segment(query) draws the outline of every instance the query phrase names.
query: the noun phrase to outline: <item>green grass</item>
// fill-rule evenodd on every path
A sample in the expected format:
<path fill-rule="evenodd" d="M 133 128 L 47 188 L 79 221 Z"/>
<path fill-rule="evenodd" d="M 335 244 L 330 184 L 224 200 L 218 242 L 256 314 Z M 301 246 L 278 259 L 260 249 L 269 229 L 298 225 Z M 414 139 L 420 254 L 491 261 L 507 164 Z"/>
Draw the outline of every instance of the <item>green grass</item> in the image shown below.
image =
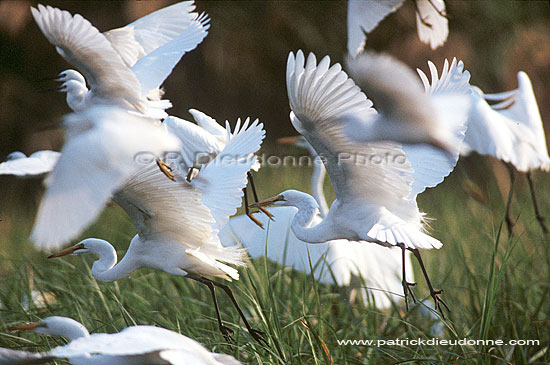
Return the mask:
<path fill-rule="evenodd" d="M 420 208 L 436 219 L 430 222 L 432 233 L 444 243 L 443 249 L 422 253 L 435 287 L 444 289 L 443 297 L 452 309 L 444 323 L 442 339 L 538 339 L 541 344 L 533 346 L 484 346 L 470 345 L 444 346 L 339 346 L 336 340 L 355 339 L 429 339 L 433 322 L 414 309 L 407 314 L 401 304 L 387 311 L 349 301 L 348 289 L 319 284 L 301 273 L 258 259 L 241 271 L 241 280 L 230 284 L 254 327 L 266 333 L 270 348 L 264 348 L 250 338 L 227 298 L 219 292 L 223 318 L 234 331 L 234 343 L 228 344 L 217 329 L 215 314 L 207 288 L 190 280 L 147 269 L 139 270 L 127 278 L 114 283 L 98 283 L 91 277 L 90 270 L 94 257 L 85 255 L 47 261 L 44 253 L 34 250 L 28 240 L 33 211 L 11 209 L 0 224 L 0 346 L 41 352 L 64 343 L 63 339 L 28 333 L 10 333 L 4 328 L 22 321 L 31 321 L 51 315 L 68 316 L 82 322 L 92 332 L 114 332 L 135 324 L 153 324 L 180 332 L 197 340 L 213 351 L 230 354 L 247 364 L 352 364 L 423 363 L 488 363 L 548 363 L 550 359 L 550 241 L 543 236 L 534 216 L 527 186 L 523 177 L 518 177 L 512 208 L 515 217 L 519 216 L 514 236 L 509 240 L 505 228 L 500 229 L 505 205 L 491 173 L 482 175 L 480 187 L 488 198 L 488 203 L 482 205 L 464 191 L 466 168 L 461 163 L 454 174 L 440 186 L 423 194 L 419 199 Z M 135 230 L 125 215 L 118 207 L 108 207 L 98 221 L 82 237 L 100 237 L 113 243 L 122 257 Z M 263 198 L 290 187 L 309 191 L 309 168 L 263 169 L 256 180 Z M 21 304 L 31 291 L 31 280 L 36 290 L 55 294 L 56 301 L 44 307 L 24 309 Z M 535 178 L 543 213 L 550 216 L 547 197 L 550 192 L 550 178 L 540 172 Z M 419 299 L 430 299 L 418 266 L 414 262 L 417 286 L 413 289 Z"/>

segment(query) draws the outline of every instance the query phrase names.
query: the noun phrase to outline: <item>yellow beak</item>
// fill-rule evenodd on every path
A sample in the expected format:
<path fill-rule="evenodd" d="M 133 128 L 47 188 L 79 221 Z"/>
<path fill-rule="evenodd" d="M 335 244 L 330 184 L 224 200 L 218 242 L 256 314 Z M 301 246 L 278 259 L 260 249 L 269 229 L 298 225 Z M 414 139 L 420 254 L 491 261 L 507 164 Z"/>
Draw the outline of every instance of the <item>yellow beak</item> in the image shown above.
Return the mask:
<path fill-rule="evenodd" d="M 65 256 L 71 254 L 77 250 L 79 249 L 83 249 L 85 248 L 84 244 L 80 243 L 75 245 L 64 249 L 60 251 L 49 256 L 47 257 L 50 258 L 55 258 Z"/>
<path fill-rule="evenodd" d="M 291 136 L 289 137 L 284 137 L 277 139 L 276 143 L 277 142 L 279 144 L 294 144 L 299 140 L 300 136 Z"/>
<path fill-rule="evenodd" d="M 37 328 L 38 327 L 43 327 L 47 326 L 44 323 L 40 322 L 32 322 L 30 323 L 24 323 L 19 325 L 13 326 L 8 328 L 8 331 L 31 331 Z"/>
<path fill-rule="evenodd" d="M 249 205 L 249 208 L 254 208 L 265 207 L 273 205 L 275 202 L 279 201 L 283 201 L 285 200 L 283 196 L 281 195 L 276 195 L 278 196 L 271 197 L 263 200 L 259 202 L 255 203 Z"/>

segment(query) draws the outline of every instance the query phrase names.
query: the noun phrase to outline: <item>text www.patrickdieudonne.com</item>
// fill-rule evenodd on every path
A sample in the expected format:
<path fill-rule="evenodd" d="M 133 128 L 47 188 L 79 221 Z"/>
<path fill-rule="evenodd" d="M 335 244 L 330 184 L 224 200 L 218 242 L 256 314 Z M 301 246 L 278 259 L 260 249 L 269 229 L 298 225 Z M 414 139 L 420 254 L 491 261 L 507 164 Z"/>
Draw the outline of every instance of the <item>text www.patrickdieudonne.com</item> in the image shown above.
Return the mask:
<path fill-rule="evenodd" d="M 490 339 L 486 340 L 462 338 L 463 339 L 450 339 L 428 338 L 415 338 L 413 339 L 405 338 L 403 339 L 363 339 L 359 340 L 355 339 L 337 340 L 338 346 L 369 346 L 373 347 L 394 346 L 477 346 L 510 346 L 514 345 L 523 346 L 535 346 L 540 345 L 540 340 L 532 339 Z"/>

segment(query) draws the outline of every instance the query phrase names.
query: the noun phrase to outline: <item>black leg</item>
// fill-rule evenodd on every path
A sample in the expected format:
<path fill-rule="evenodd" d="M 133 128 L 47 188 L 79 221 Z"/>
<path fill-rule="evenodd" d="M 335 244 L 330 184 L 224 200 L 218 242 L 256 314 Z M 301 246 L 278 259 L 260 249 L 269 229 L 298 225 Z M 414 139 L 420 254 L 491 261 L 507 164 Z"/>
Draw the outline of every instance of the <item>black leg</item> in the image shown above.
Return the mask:
<path fill-rule="evenodd" d="M 243 194 L 245 203 L 245 213 L 249 218 L 251 220 L 262 229 L 264 228 L 262 223 L 257 219 L 254 217 L 252 212 L 250 212 L 249 207 L 249 205 L 247 193 L 247 189 L 246 186 L 243 190 Z M 253 212 L 256 213 L 258 212 Z"/>
<path fill-rule="evenodd" d="M 253 196 L 256 204 L 259 201 L 255 187 L 255 186 L 252 175 L 249 170 L 247 173 L 248 181 L 252 190 Z M 262 207 L 257 208 L 269 217 L 269 219 L 273 220 L 273 215 L 266 209 Z"/>
<path fill-rule="evenodd" d="M 535 193 L 534 185 L 532 180 L 532 176 L 530 171 L 529 170 L 526 174 L 531 194 L 531 196 L 537 221 L 538 221 L 541 228 L 544 234 L 546 235 L 550 232 L 549 231 L 545 223 L 545 219 L 541 214 L 538 205 Z"/>
<path fill-rule="evenodd" d="M 505 163 L 506 168 L 507 167 L 510 178 L 510 188 L 507 203 L 505 215 L 505 220 L 507 225 L 508 235 L 510 237 L 511 237 L 513 232 L 513 228 L 515 224 L 510 215 L 510 208 L 512 200 L 514 181 L 515 183 L 515 171 L 514 167 L 510 164 L 509 163 Z"/>
<path fill-rule="evenodd" d="M 251 336 L 257 341 L 263 345 L 267 347 L 268 345 L 267 341 L 264 338 L 264 333 L 258 330 L 253 329 L 248 322 L 244 314 L 240 308 L 230 288 L 226 285 L 222 284 L 212 281 L 213 285 L 214 285 L 222 289 L 228 296 L 232 302 L 238 312 Z"/>
<path fill-rule="evenodd" d="M 204 277 L 192 274 L 188 274 L 187 277 L 201 283 L 206 285 L 210 290 L 212 295 L 213 301 L 215 308 L 218 323 L 220 331 L 228 342 L 231 342 L 232 340 L 231 334 L 233 333 L 233 330 L 223 325 L 219 309 L 214 287 L 213 281 Z"/>
<path fill-rule="evenodd" d="M 407 313 L 409 310 L 408 295 L 410 294 L 412 298 L 414 303 L 416 303 L 416 299 L 412 290 L 411 287 L 416 285 L 416 283 L 411 283 L 407 282 L 406 277 L 406 271 L 405 267 L 406 263 L 406 257 L 405 255 L 406 249 L 403 243 L 398 244 L 402 251 L 402 282 L 405 300 L 406 309 Z"/>
<path fill-rule="evenodd" d="M 438 296 L 442 294 L 442 290 L 434 290 L 428 275 L 419 251 L 418 249 L 408 249 L 413 252 L 419 263 L 422 271 L 425 278 L 430 291 L 430 294 L 434 300 L 435 305 L 435 309 L 439 311 L 443 319 L 445 318 L 442 309 L 441 305 L 443 305 L 446 310 L 450 312 L 450 310 L 446 303 Z"/>

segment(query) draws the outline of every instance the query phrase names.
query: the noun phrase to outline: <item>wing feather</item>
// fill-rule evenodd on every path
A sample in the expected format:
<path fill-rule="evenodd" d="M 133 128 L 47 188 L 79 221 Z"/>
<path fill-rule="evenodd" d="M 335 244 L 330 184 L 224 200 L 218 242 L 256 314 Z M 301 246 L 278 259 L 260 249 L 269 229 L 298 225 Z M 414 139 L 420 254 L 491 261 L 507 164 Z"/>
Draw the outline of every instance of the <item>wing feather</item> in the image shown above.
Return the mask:
<path fill-rule="evenodd" d="M 427 188 L 435 187 L 445 179 L 453 170 L 459 158 L 459 151 L 458 149 L 451 155 L 431 146 L 423 145 L 405 145 L 403 148 L 414 170 L 413 176 L 414 180 L 412 187 L 411 198 L 421 193 Z M 464 69 L 463 61 L 457 61 L 455 57 L 450 64 L 446 59 L 440 77 L 435 65 L 430 61 L 428 62 L 431 78 L 431 84 L 425 73 L 418 69 L 416 69 L 424 85 L 426 94 L 432 96 L 458 95 L 463 95 L 467 97 L 470 93 L 470 72 Z M 467 123 L 463 123 L 461 128 L 455 129 L 455 134 L 456 140 L 462 142 L 467 128 Z M 452 109 L 441 110 L 441 114 L 451 115 L 458 115 Z"/>
<path fill-rule="evenodd" d="M 116 194 L 114 199 L 126 212 L 134 223 L 140 237 L 144 240 L 155 240 L 161 242 L 167 238 L 177 241 L 193 249 L 209 244 L 217 245 L 218 239 L 213 233 L 212 225 L 215 221 L 209 210 L 201 201 L 202 195 L 200 191 L 180 178 L 176 181 L 172 181 L 165 176 L 155 164 L 142 169 L 132 176 Z"/>
<path fill-rule="evenodd" d="M 336 196 L 340 202 L 349 199 L 366 198 L 373 202 L 401 205 L 409 194 L 412 180 L 408 174 L 413 171 L 404 157 L 401 164 L 371 163 L 373 159 L 386 156 L 404 156 L 403 150 L 393 142 L 359 143 L 350 140 L 343 129 L 359 115 L 367 119 L 377 115 L 371 103 L 347 75 L 343 72 L 337 63 L 328 70 L 324 67 L 316 70 L 327 72 L 320 73 L 313 71 L 305 72 L 303 52 L 299 51 L 294 59 L 292 52 L 289 57 L 289 64 L 293 66 L 287 75 L 288 93 L 291 110 L 291 120 L 323 159 L 334 187 Z M 320 86 L 323 93 L 308 93 L 311 88 L 315 89 Z M 308 63 L 315 64 L 314 56 L 310 56 Z M 305 90 L 304 84 L 310 85 Z M 323 79 L 328 76 L 329 82 Z M 309 95 L 316 95 L 312 99 Z"/>
<path fill-rule="evenodd" d="M 114 107 L 96 106 L 88 109 L 83 113 L 72 113 L 64 119 L 67 128 L 67 141 L 62 149 L 61 156 L 48 179 L 48 187 L 39 207 L 31 237 L 37 247 L 44 249 L 57 248 L 76 236 L 90 224 L 99 214 L 114 192 L 121 187 L 126 180 L 143 166 L 136 160 L 136 156 L 145 151 L 152 156 L 157 156 L 166 151 L 178 151 L 180 142 L 164 130 L 150 121 Z"/>
<path fill-rule="evenodd" d="M 69 12 L 48 6 L 39 5 L 38 9 L 31 8 L 34 19 L 45 36 L 56 48 L 59 54 L 78 69 L 84 75 L 91 90 L 96 95 L 109 98 L 125 100 L 131 105 L 139 106 L 142 101 L 140 84 L 137 78 L 115 50 L 105 36 L 100 33 L 90 22 L 78 14 L 72 16 Z"/>
<path fill-rule="evenodd" d="M 150 53 L 165 44 L 176 38 L 186 31 L 189 26 L 199 15 L 195 11 L 195 6 L 193 1 L 183 1 L 156 11 L 141 18 L 131 23 L 124 27 L 118 28 L 103 33 L 111 43 L 113 47 L 121 56 L 130 68 L 142 57 Z"/>
<path fill-rule="evenodd" d="M 224 228 L 230 216 L 234 215 L 241 203 L 242 195 L 242 190 L 247 184 L 247 173 L 253 167 L 257 160 L 253 154 L 258 151 L 265 136 L 263 125 L 257 119 L 251 123 L 248 117 L 242 125 L 239 119 L 233 133 L 229 135 L 230 127 L 227 125 L 228 141 L 224 148 L 213 161 L 206 166 L 192 183 L 203 192 L 203 202 L 210 210 L 215 219 L 218 229 Z"/>
<path fill-rule="evenodd" d="M 146 95 L 152 90 L 158 89 L 185 53 L 189 52 L 197 47 L 207 35 L 207 31 L 209 28 L 209 18 L 205 15 L 198 18 L 191 23 L 182 34 L 147 54 L 136 62 L 131 69 L 141 84 L 141 91 L 142 95 Z"/>

